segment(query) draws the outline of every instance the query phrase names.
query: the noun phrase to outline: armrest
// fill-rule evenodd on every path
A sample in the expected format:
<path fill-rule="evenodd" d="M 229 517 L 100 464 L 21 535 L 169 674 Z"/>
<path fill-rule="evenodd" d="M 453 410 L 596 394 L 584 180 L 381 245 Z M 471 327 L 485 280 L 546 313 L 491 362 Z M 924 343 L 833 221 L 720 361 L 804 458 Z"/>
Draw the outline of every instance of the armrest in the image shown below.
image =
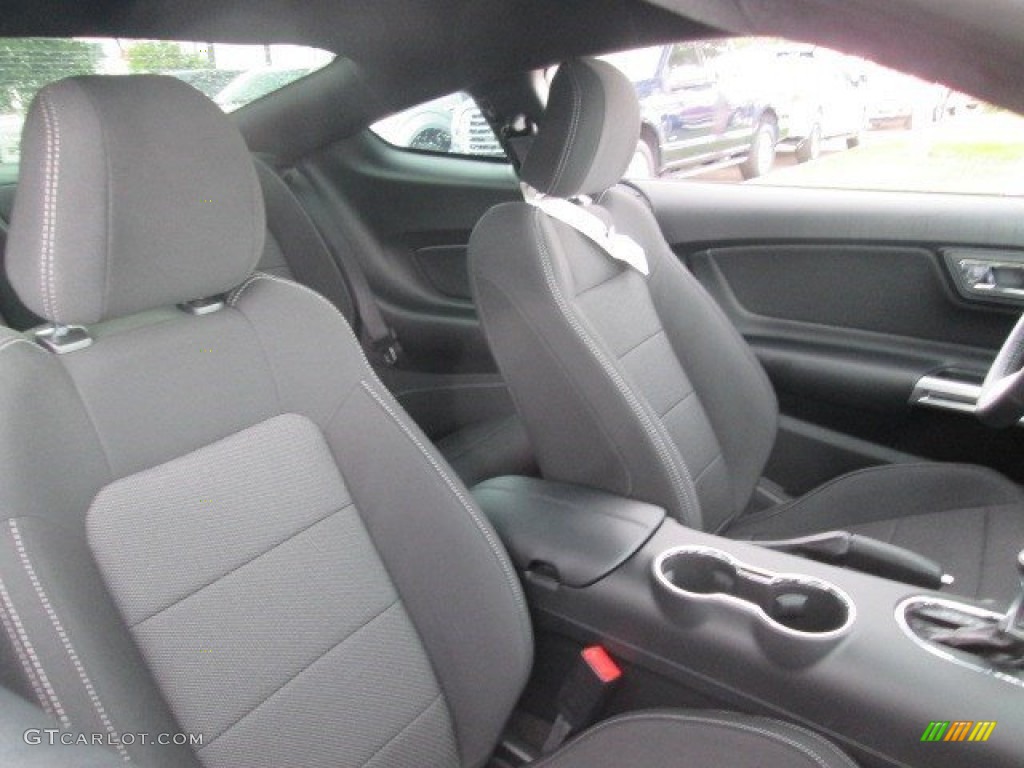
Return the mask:
<path fill-rule="evenodd" d="M 488 480 L 474 487 L 471 493 L 497 530 L 517 567 L 523 571 L 538 570 L 554 578 L 563 585 L 578 588 L 594 583 L 614 570 L 639 550 L 660 526 L 665 517 L 663 508 L 588 488 L 527 477 L 506 476 Z"/>
<path fill-rule="evenodd" d="M 55 720 L 40 709 L 7 689 L 0 687 L 0 765 L 18 766 L 23 768 L 114 768 L 124 764 L 120 757 L 112 751 L 98 746 L 54 743 L 50 744 L 47 729 L 57 734 L 59 726 Z"/>

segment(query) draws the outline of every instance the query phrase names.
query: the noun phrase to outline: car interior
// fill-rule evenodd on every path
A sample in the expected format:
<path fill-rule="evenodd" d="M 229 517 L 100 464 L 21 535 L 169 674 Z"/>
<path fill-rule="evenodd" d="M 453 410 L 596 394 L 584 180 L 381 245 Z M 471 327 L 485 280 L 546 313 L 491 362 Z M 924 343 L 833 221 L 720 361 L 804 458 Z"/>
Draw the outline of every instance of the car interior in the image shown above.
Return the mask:
<path fill-rule="evenodd" d="M 26 97 L 17 163 L 0 162 L 0 765 L 31 766 L 470 768 L 1015 766 L 1024 762 L 1024 405 L 1024 215 L 1020 196 L 791 186 L 630 177 L 644 122 L 634 82 L 602 57 L 626 49 L 757 35 L 825 46 L 970 94 L 1001 110 L 1024 112 L 1024 10 L 996 2 L 774 0 L 760 5 L 698 0 L 394 0 L 291 3 L 22 0 L 6 3 L 1 39 L 111 39 L 114 60 L 138 40 L 261 46 L 308 46 L 330 54 L 320 68 L 289 69 L 297 79 L 228 112 L 179 76 L 87 74 L 56 78 Z M 373 126 L 426 103 L 433 144 L 385 141 Z M 458 152 L 459 121 L 501 146 L 478 154 Z"/>

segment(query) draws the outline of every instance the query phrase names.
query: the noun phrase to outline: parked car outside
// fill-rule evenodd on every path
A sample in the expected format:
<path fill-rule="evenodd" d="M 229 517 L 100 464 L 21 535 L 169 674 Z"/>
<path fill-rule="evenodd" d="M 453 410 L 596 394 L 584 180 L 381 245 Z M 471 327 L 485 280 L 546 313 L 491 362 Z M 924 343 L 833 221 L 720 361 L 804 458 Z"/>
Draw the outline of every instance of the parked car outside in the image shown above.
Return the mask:
<path fill-rule="evenodd" d="M 621 52 L 602 57 L 625 73 L 634 84 L 641 103 L 642 125 L 641 138 L 628 173 L 630 177 L 653 177 L 667 171 L 692 171 L 714 165 L 738 165 L 745 179 L 766 174 L 772 167 L 778 142 L 788 136 L 788 114 L 760 88 L 753 59 L 764 56 L 764 50 L 735 49 L 728 40 L 683 43 Z"/>
<path fill-rule="evenodd" d="M 898 127 L 908 129 L 929 124 L 944 116 L 949 89 L 939 84 L 926 82 L 914 77 L 879 67 L 869 74 L 866 79 L 867 99 L 867 118 L 871 128 Z"/>
<path fill-rule="evenodd" d="M 867 123 L 863 70 L 856 60 L 828 50 L 811 46 L 788 46 L 777 50 L 769 77 L 775 82 L 775 102 L 787 104 L 790 116 L 788 137 L 784 141 L 795 148 L 796 159 L 800 162 L 814 160 L 820 155 L 823 143 L 830 139 L 844 139 L 848 149 L 858 146 Z"/>
<path fill-rule="evenodd" d="M 434 99 L 411 109 L 397 113 L 374 123 L 373 130 L 381 138 L 393 145 L 411 149 L 446 153 L 452 151 L 453 112 L 457 106 L 467 101 L 468 97 L 460 92 Z"/>

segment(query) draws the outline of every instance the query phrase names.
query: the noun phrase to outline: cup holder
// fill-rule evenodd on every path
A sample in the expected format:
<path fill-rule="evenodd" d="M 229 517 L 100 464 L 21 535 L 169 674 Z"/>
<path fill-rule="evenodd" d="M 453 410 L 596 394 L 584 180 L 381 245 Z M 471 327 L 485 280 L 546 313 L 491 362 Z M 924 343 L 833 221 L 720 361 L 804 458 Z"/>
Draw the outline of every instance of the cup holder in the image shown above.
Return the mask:
<path fill-rule="evenodd" d="M 789 665 L 803 665 L 814 661 L 829 651 L 846 633 L 854 620 L 855 610 L 851 599 L 835 585 L 812 577 L 792 574 L 780 574 L 750 566 L 717 549 L 693 546 L 670 549 L 659 556 L 653 565 L 659 600 L 667 613 L 684 626 L 695 627 L 715 615 L 736 618 L 753 627 L 753 632 L 764 650 L 778 662 Z"/>

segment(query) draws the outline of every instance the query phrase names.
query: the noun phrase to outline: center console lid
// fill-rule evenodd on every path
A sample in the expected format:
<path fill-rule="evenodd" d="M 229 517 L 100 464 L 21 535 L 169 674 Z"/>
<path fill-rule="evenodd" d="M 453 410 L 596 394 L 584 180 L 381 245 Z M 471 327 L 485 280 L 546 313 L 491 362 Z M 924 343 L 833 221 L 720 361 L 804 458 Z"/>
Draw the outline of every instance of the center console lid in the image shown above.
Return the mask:
<path fill-rule="evenodd" d="M 490 479 L 474 487 L 473 496 L 499 533 L 518 569 L 545 576 L 566 587 L 579 588 L 587 586 L 605 577 L 641 549 L 665 520 L 665 511 L 660 507 L 583 487 L 527 477 L 508 476 Z"/>

